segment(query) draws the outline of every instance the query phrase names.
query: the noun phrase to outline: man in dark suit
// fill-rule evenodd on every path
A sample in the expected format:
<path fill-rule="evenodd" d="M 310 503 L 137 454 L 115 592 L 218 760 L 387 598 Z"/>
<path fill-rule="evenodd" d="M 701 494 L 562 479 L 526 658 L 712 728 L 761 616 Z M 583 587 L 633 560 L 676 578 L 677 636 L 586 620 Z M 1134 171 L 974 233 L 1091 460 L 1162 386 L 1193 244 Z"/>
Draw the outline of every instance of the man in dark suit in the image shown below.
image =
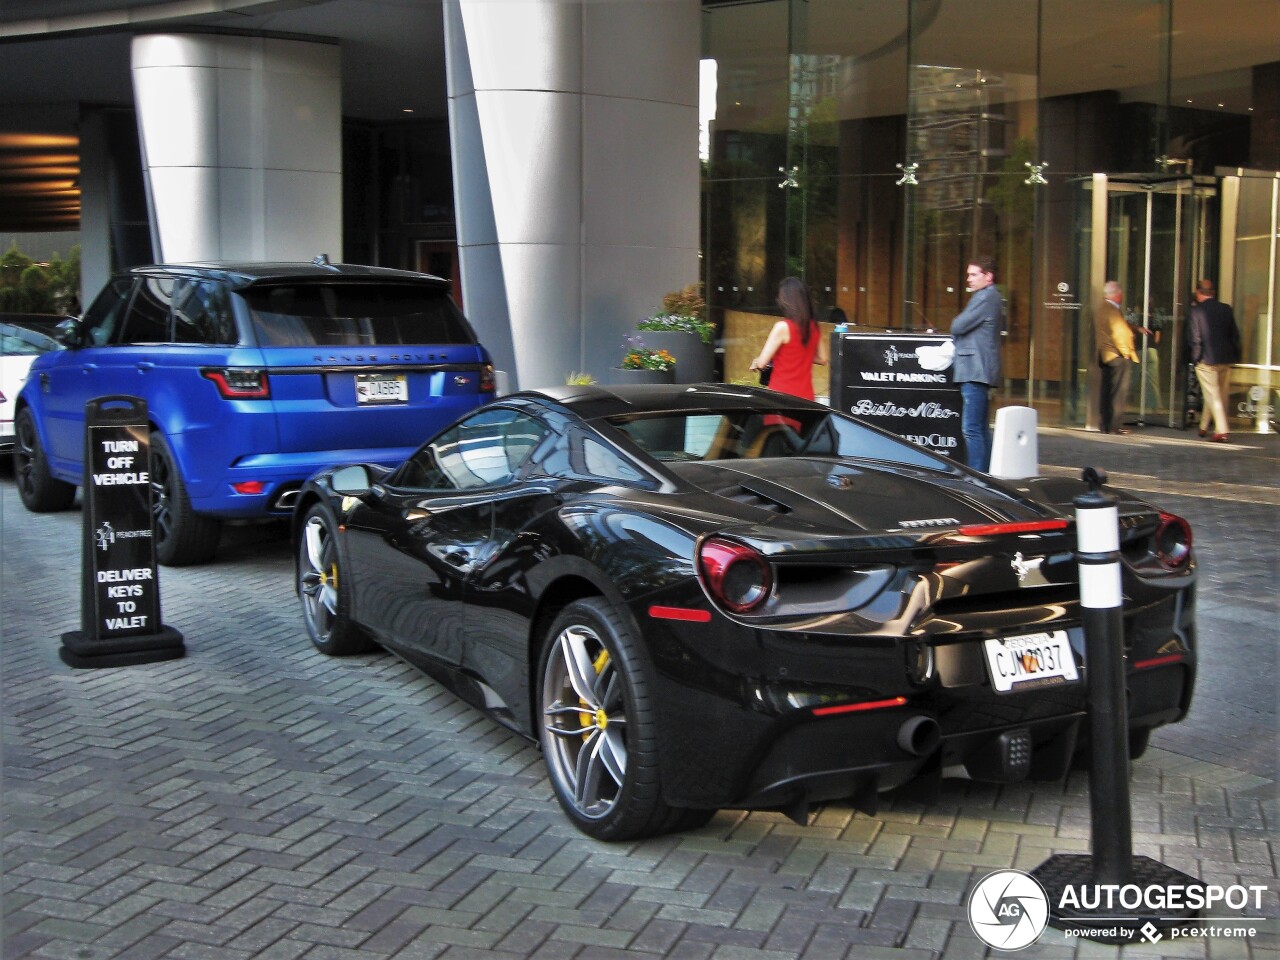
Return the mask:
<path fill-rule="evenodd" d="M 988 425 L 989 391 L 999 384 L 1001 367 L 1000 338 L 1004 324 L 1003 304 L 994 282 L 994 260 L 980 255 L 967 265 L 966 285 L 972 296 L 963 311 L 953 319 L 950 329 L 955 347 L 953 381 L 959 385 L 962 399 L 962 431 L 965 441 L 967 466 L 983 471 L 989 470 L 991 440 Z"/>
<path fill-rule="evenodd" d="M 1241 360 L 1240 334 L 1231 307 L 1217 300 L 1215 286 L 1211 280 L 1203 279 L 1197 282 L 1194 293 L 1195 302 L 1190 309 L 1188 317 L 1188 345 L 1203 397 L 1199 436 L 1206 437 L 1211 416 L 1215 432 L 1208 438 L 1213 442 L 1229 442 L 1229 424 L 1224 402 L 1229 394 L 1231 366 Z"/>

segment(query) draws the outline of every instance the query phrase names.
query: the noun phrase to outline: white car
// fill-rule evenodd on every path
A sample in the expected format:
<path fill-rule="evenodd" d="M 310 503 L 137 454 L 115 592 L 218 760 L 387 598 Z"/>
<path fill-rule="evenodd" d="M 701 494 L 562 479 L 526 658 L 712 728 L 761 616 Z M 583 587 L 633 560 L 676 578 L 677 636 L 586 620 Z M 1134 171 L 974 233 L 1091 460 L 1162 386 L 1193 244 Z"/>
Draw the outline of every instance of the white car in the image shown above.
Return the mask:
<path fill-rule="evenodd" d="M 32 314 L 0 314 L 0 449 L 7 449 L 14 444 L 14 408 L 16 398 L 27 377 L 28 370 L 37 355 L 62 348 L 62 344 L 56 339 L 58 324 L 68 318 L 54 315 Z"/>

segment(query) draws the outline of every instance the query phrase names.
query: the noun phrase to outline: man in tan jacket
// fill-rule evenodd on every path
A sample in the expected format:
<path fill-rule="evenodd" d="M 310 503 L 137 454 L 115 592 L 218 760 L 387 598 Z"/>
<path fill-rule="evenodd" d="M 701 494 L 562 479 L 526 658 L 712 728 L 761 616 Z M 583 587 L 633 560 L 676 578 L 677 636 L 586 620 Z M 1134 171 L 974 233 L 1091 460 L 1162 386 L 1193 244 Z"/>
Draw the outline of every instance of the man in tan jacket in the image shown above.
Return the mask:
<path fill-rule="evenodd" d="M 1135 347 L 1132 329 L 1126 321 L 1122 307 L 1123 291 L 1119 284 L 1112 280 L 1104 285 L 1104 301 L 1095 312 L 1094 327 L 1098 363 L 1102 372 L 1100 402 L 1100 427 L 1102 432 L 1122 434 L 1130 432 L 1121 425 L 1131 365 L 1139 360 Z"/>

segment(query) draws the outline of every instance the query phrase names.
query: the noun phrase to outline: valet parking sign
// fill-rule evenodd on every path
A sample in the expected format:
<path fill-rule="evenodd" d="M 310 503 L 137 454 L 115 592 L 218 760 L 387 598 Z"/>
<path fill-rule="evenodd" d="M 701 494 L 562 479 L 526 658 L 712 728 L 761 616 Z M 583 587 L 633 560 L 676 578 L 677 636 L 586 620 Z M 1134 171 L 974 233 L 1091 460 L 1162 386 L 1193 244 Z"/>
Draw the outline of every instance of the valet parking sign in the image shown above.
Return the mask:
<path fill-rule="evenodd" d="M 93 538 L 91 568 L 93 591 L 93 633 L 99 637 L 122 637 L 155 632 L 159 623 L 159 604 L 150 499 L 149 440 L 145 425 L 88 426 L 89 468 L 86 474 L 91 483 L 87 507 L 92 511 L 87 523 Z"/>
<path fill-rule="evenodd" d="M 845 333 L 833 335 L 831 406 L 870 422 L 932 452 L 964 462 L 964 444 L 961 426 L 962 401 L 958 384 L 952 381 L 954 342 L 949 335 L 900 333 L 882 334 Z"/>
<path fill-rule="evenodd" d="M 184 657 L 182 633 L 161 623 L 151 496 L 149 427 L 145 402 L 136 397 L 116 396 L 92 399 L 86 406 L 83 489 L 84 497 L 82 552 L 81 629 L 62 634 L 62 661 L 75 668 L 127 666 Z"/>

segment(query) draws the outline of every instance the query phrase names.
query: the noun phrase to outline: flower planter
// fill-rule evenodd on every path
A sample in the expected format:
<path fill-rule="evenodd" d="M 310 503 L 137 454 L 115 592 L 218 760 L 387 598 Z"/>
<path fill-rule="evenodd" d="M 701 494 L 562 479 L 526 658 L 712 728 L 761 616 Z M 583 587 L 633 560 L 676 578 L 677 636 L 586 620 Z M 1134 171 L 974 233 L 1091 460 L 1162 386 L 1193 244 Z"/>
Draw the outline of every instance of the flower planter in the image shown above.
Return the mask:
<path fill-rule="evenodd" d="M 658 384 L 671 384 L 675 382 L 675 370 L 629 369 L 615 367 L 609 369 L 601 383 L 607 385 Z"/>
<path fill-rule="evenodd" d="M 643 338 L 646 347 L 653 349 L 665 349 L 676 358 L 675 379 L 669 382 L 683 383 L 711 382 L 714 377 L 714 349 L 712 345 L 704 343 L 699 335 L 682 331 L 639 330 L 638 335 Z"/>

